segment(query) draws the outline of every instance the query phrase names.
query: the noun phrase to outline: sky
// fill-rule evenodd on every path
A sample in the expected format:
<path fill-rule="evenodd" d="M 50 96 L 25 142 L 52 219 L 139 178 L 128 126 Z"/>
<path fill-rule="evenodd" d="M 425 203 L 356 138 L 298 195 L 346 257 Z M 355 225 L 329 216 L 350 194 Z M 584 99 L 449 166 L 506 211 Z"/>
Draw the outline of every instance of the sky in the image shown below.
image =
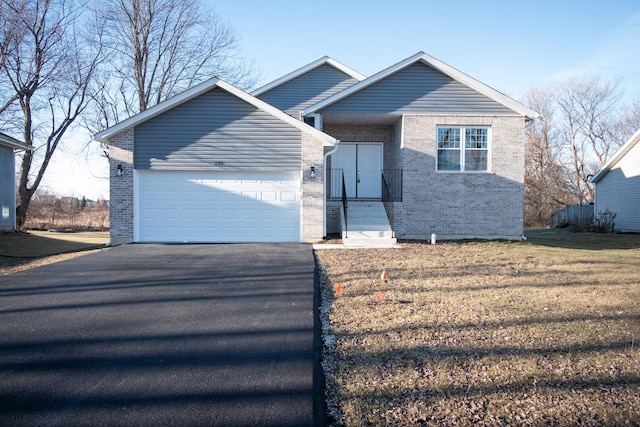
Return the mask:
<path fill-rule="evenodd" d="M 369 76 L 421 51 L 425 52 L 490 86 L 516 99 L 532 88 L 543 88 L 555 81 L 581 76 L 598 77 L 604 80 L 621 79 L 628 100 L 640 97 L 640 0 L 540 0 L 536 2 L 505 0 L 464 1 L 398 0 L 391 1 L 329 0 L 306 2 L 287 0 L 252 1 L 246 0 L 205 0 L 206 4 L 234 27 L 241 39 L 243 54 L 254 61 L 261 74 L 260 86 L 327 55 L 365 75 Z M 56 153 L 43 184 L 48 191 L 60 195 L 85 196 L 90 199 L 108 199 L 108 166 L 95 141 L 88 150 L 80 150 L 90 139 L 89 135 L 70 135 L 66 150 Z"/>

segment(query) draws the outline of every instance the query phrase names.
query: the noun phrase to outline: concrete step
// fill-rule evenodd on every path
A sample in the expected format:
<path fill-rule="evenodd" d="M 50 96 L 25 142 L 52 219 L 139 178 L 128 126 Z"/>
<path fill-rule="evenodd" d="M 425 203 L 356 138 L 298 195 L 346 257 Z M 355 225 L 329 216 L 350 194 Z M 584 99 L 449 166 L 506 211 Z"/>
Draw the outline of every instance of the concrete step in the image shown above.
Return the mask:
<path fill-rule="evenodd" d="M 350 201 L 348 208 L 348 229 L 346 234 L 344 230 L 344 218 L 342 219 L 343 227 L 342 238 L 343 236 L 343 244 L 347 247 L 391 247 L 396 245 L 397 241 L 393 236 L 392 229 L 390 225 L 382 202 L 358 202 Z"/>

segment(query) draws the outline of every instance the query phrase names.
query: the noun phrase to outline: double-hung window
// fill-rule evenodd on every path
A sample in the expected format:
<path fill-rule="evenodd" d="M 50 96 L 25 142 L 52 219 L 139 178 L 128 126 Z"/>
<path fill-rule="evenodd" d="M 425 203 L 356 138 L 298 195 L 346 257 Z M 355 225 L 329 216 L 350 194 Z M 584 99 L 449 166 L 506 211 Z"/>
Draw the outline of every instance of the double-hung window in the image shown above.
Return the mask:
<path fill-rule="evenodd" d="M 437 127 L 437 170 L 442 171 L 488 171 L 489 127 Z"/>

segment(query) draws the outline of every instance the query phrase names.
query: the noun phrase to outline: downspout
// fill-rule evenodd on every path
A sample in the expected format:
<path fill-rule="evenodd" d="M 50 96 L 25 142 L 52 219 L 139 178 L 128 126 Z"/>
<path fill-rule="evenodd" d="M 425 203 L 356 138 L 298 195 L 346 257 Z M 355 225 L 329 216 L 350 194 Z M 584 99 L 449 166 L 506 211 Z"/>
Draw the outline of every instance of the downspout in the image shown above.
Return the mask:
<path fill-rule="evenodd" d="M 323 173 L 323 187 L 324 185 L 323 194 L 323 235 L 325 238 L 327 234 L 326 227 L 327 193 L 327 164 L 328 156 L 336 152 L 340 143 L 340 140 L 336 140 L 336 142 L 334 146 L 331 150 L 324 154 Z M 314 114 L 314 127 L 319 130 L 323 132 L 323 122 L 321 114 Z"/>

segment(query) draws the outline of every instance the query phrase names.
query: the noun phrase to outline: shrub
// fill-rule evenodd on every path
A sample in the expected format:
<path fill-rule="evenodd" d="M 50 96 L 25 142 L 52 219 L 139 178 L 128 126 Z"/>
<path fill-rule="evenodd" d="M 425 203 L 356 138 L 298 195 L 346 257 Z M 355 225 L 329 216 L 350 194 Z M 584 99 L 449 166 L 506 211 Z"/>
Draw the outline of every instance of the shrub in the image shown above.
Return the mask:
<path fill-rule="evenodd" d="M 596 232 L 605 233 L 612 233 L 614 230 L 615 224 L 614 220 L 616 216 L 616 214 L 607 209 L 603 212 L 598 212 L 598 214 L 593 221 L 593 227 L 592 231 Z"/>
<path fill-rule="evenodd" d="M 575 218 L 569 225 L 570 229 L 575 232 L 587 232 L 610 233 L 614 231 L 616 213 L 614 213 L 607 209 L 603 212 L 598 212 L 598 215 L 593 219 L 584 218 L 584 219 Z"/>

